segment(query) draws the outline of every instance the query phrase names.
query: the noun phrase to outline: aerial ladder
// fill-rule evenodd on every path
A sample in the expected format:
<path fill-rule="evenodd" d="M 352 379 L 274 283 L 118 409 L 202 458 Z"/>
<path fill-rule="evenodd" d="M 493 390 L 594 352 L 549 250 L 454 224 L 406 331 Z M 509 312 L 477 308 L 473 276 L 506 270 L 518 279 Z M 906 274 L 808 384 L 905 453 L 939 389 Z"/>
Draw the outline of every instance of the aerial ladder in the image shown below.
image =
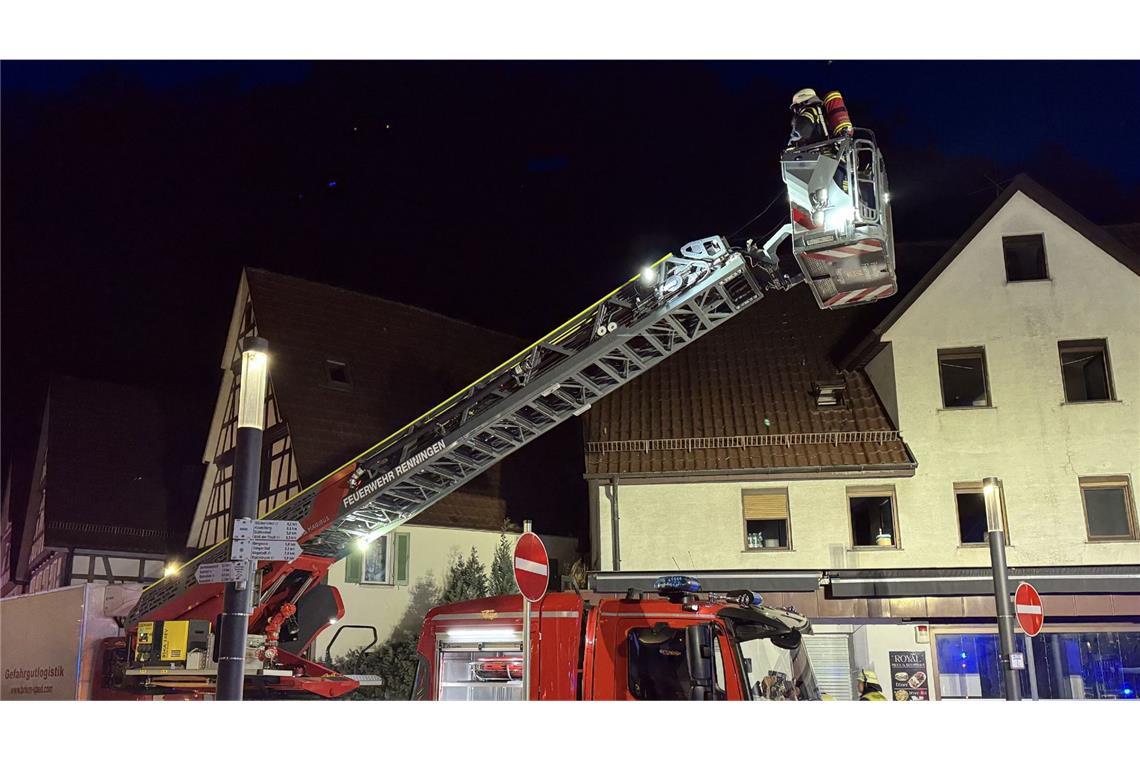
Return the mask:
<path fill-rule="evenodd" d="M 247 659 L 247 694 L 292 692 L 336 696 L 356 688 L 357 682 L 303 656 L 319 632 L 345 613 L 337 589 L 320 582 L 332 564 L 411 519 L 524 446 L 742 312 L 769 293 L 807 282 L 822 309 L 867 303 L 894 293 L 894 261 L 885 170 L 873 134 L 863 133 L 782 155 L 781 159 L 792 219 L 763 242 L 732 242 L 719 235 L 696 240 L 657 261 L 549 333 L 271 512 L 265 519 L 301 522 L 301 556 L 295 561 L 258 562 Z M 195 582 L 197 566 L 230 560 L 229 539 L 199 554 L 174 574 L 146 588 L 126 622 L 127 637 L 104 642 L 108 688 L 142 695 L 177 692 L 201 695 L 212 691 L 216 666 L 211 660 L 214 622 L 222 609 L 224 585 Z M 169 663 L 150 653 L 157 649 L 158 624 L 171 625 L 191 621 L 199 632 L 197 660 Z M 845 191 L 831 181 L 837 161 L 849 161 L 860 178 Z M 799 273 L 782 272 L 776 248 L 790 236 Z"/>

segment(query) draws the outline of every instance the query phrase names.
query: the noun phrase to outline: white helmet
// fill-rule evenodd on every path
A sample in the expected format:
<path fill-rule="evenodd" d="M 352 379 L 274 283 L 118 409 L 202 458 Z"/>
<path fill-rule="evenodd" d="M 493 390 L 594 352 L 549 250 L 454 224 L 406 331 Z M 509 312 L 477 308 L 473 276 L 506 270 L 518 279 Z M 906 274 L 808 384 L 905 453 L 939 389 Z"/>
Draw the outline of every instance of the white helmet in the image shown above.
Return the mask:
<path fill-rule="evenodd" d="M 815 91 L 810 88 L 805 88 L 796 92 L 793 96 L 791 104 L 793 106 L 797 105 L 812 99 L 817 99 L 818 97 Z"/>

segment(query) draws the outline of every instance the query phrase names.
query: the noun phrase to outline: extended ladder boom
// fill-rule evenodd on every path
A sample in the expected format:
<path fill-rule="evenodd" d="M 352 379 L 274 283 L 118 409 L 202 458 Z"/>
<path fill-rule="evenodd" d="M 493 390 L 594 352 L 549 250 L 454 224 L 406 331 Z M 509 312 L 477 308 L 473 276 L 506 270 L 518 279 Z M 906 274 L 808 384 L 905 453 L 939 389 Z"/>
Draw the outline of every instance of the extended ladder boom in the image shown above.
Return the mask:
<path fill-rule="evenodd" d="M 786 226 L 762 248 L 732 249 L 724 238 L 712 237 L 686 244 L 680 254 L 666 256 L 515 356 L 270 513 L 265 519 L 301 521 L 305 532 L 301 540 L 304 557 L 326 564 L 348 554 L 357 542 L 373 540 L 407 521 L 566 419 L 589 410 L 591 404 L 742 311 L 763 296 L 765 289 L 786 289 L 801 280 L 780 274 L 775 248 L 787 234 Z M 194 571 L 199 564 L 229 560 L 229 540 L 223 541 L 195 558 L 176 576 L 166 578 L 146 589 L 128 621 L 181 613 L 182 609 L 162 609 L 195 586 Z M 308 581 L 291 596 L 295 602 L 310 586 Z M 283 572 L 264 572 L 264 577 L 284 579 Z M 260 594 L 264 605 L 275 586 Z"/>

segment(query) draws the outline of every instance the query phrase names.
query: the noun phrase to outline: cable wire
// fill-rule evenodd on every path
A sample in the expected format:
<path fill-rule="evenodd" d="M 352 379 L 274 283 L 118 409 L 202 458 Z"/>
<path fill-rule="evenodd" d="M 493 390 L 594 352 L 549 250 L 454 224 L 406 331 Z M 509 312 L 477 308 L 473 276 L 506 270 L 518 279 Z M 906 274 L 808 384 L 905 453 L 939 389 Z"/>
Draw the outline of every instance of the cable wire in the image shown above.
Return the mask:
<path fill-rule="evenodd" d="M 772 207 L 784 194 L 785 190 L 781 188 L 763 210 L 727 237 L 734 238 L 741 232 L 753 224 L 766 214 Z"/>

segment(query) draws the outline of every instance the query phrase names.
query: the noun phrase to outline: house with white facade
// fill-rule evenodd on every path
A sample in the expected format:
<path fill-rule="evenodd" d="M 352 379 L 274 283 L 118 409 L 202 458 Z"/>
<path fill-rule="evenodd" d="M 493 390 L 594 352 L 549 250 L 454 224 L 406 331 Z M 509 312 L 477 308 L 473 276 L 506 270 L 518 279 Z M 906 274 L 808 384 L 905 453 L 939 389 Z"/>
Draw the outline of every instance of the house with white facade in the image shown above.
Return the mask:
<path fill-rule="evenodd" d="M 250 267 L 242 272 L 221 363 L 222 380 L 203 457 L 206 468 L 189 537 L 192 547 L 203 551 L 228 537 L 236 435 L 240 340 L 253 335 L 268 339 L 270 356 L 258 515 L 266 515 L 302 491 L 521 348 L 522 340 L 414 307 L 365 294 Z M 572 432 L 549 435 L 452 494 L 392 532 L 332 566 L 326 580 L 340 592 L 345 615 L 322 631 L 314 643 L 314 657 L 339 656 L 374 639 L 385 642 L 422 588 L 441 585 L 454 558 L 475 549 L 488 567 L 505 524 L 533 518 L 551 553 L 553 583 L 577 558 L 577 539 L 554 535 L 549 525 L 569 525 L 573 520 L 543 524 L 543 516 L 566 517 L 584 501 L 580 481 L 569 467 L 560 481 L 557 469 L 536 466 L 548 458 L 572 461 L 581 443 Z M 517 533 L 508 529 L 512 543 Z"/>
<path fill-rule="evenodd" d="M 1017 637 L 1029 660 L 1022 688 L 1046 698 L 1134 698 L 1140 670 L 1140 527 L 1135 490 L 1140 473 L 1140 224 L 1100 229 L 1029 178 L 1018 177 L 957 242 L 945 247 L 922 279 L 880 310 L 819 312 L 805 293 L 776 294 L 596 405 L 586 416 L 586 460 L 596 587 L 616 589 L 626 582 L 608 571 L 694 574 L 709 588 L 753 588 L 771 604 L 790 604 L 817 621 L 810 645 L 821 682 L 840 699 L 852 697 L 850 673 L 856 668 L 874 669 L 891 699 L 999 697 L 1002 691 L 981 479 L 999 477 L 1012 582 L 1032 582 L 1043 595 L 1047 625 L 1035 641 Z M 940 246 L 900 244 L 897 249 L 900 271 Z"/>

